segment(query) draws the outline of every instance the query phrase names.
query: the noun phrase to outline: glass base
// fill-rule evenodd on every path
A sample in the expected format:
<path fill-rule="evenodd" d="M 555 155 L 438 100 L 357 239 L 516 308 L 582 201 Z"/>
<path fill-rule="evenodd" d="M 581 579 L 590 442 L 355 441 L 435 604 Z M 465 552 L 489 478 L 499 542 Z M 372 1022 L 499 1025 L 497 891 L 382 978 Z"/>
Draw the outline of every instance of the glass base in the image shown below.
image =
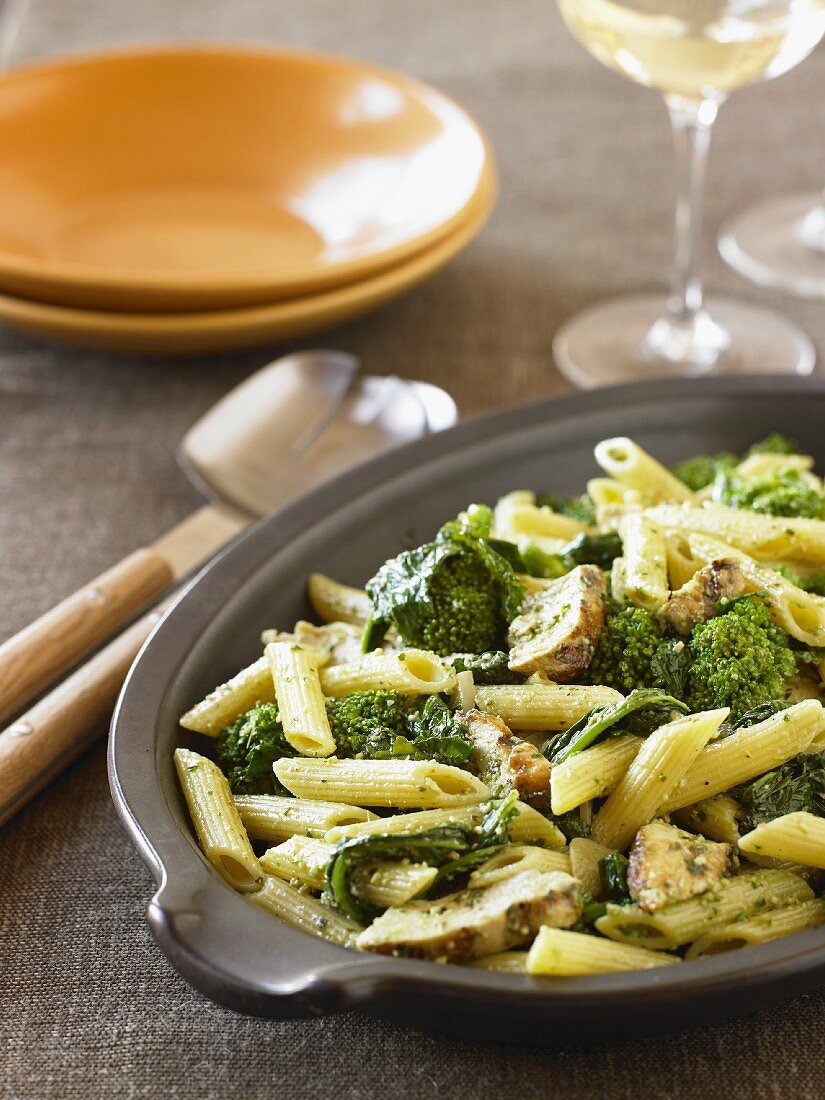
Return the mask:
<path fill-rule="evenodd" d="M 762 287 L 781 290 L 807 298 L 825 299 L 825 203 L 822 192 L 809 192 L 779 197 L 750 207 L 724 224 L 719 237 L 719 250 L 726 262 L 745 278 Z"/>
<path fill-rule="evenodd" d="M 553 341 L 553 352 L 559 371 L 575 385 L 585 389 L 631 381 L 676 376 L 696 376 L 715 373 L 811 374 L 815 364 L 815 351 L 811 341 L 801 329 L 780 315 L 740 300 L 711 297 L 692 324 L 669 318 L 664 295 L 642 295 L 614 299 L 583 310 L 562 326 Z"/>

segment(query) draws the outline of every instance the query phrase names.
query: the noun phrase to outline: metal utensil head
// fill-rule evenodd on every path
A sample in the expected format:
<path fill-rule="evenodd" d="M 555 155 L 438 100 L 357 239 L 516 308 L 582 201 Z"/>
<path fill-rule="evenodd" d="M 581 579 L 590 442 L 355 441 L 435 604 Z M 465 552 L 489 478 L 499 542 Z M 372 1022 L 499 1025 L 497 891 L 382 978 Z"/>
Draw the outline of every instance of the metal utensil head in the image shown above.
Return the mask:
<path fill-rule="evenodd" d="M 458 418 L 454 402 L 443 390 L 421 383 L 411 383 L 395 377 L 358 376 L 358 360 L 340 351 L 305 351 L 283 357 L 257 371 L 218 402 L 187 432 L 180 444 L 179 459 L 184 470 L 202 491 L 255 515 L 263 515 L 344 470 L 387 449 L 451 425 Z"/>

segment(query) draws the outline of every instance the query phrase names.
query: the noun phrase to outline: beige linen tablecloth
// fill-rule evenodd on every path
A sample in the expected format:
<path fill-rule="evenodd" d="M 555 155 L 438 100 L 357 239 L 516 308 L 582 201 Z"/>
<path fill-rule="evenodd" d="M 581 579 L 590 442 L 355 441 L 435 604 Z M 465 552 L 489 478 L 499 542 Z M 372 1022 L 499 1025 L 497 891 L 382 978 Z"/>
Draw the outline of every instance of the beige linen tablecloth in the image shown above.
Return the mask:
<path fill-rule="evenodd" d="M 284 1097 L 566 1097 L 674 1098 L 716 1096 L 802 1100 L 821 1096 L 825 1032 L 825 995 L 819 994 L 726 1026 L 634 1042 L 612 1040 L 578 1049 L 574 1033 L 548 1033 L 545 1052 L 498 1049 L 424 1037 L 356 1015 L 281 1024 L 245 1018 L 220 1009 L 193 992 L 160 955 L 143 920 L 151 878 L 119 826 L 108 794 L 102 741 L 0 833 L 0 1097 Z M 604 71 L 568 37 L 550 0 L 244 0 L 226 5 L 198 0 L 65 4 L 63 0 L 33 0 L 31 15 L 10 52 L 20 58 L 114 40 L 211 35 L 332 49 L 385 62 L 435 82 L 466 105 L 486 127 L 499 157 L 503 193 L 493 221 L 470 251 L 419 291 L 376 316 L 324 336 L 322 342 L 357 353 L 371 372 L 392 371 L 446 385 L 468 416 L 566 389 L 550 362 L 550 342 L 555 327 L 577 307 L 608 294 L 661 283 L 669 267 L 672 194 L 667 121 L 655 96 Z M 58 350 L 3 331 L 0 340 L 0 636 L 5 636 L 130 550 L 156 536 L 197 505 L 197 497 L 174 467 L 174 443 L 190 422 L 247 372 L 283 349 L 199 362 L 132 361 Z M 770 86 L 744 91 L 722 111 L 710 174 L 707 241 L 721 216 L 760 196 L 825 182 L 825 54 L 821 51 L 795 72 Z M 808 329 L 825 355 L 825 306 L 777 303 Z M 705 270 L 714 287 L 756 298 L 710 255 Z"/>

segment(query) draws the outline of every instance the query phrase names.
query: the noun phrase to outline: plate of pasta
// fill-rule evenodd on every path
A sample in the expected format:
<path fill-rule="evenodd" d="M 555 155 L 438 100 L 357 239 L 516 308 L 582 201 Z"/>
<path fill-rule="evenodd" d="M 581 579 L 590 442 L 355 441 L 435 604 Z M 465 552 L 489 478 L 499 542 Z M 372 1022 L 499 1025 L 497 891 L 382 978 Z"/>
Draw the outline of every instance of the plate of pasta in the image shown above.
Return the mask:
<path fill-rule="evenodd" d="M 113 723 L 109 769 L 117 808 L 161 885 L 149 906 L 149 922 L 167 956 L 195 986 L 225 1004 L 266 1015 L 302 1015 L 359 1006 L 417 1023 L 525 1039 L 562 1020 L 584 1032 L 611 1021 L 615 1028 L 730 1014 L 817 985 L 825 971 L 825 456 L 819 433 L 825 386 L 761 378 L 631 386 L 534 405 L 468 424 L 369 463 L 256 526 L 201 575 L 162 622 L 130 674 Z"/>

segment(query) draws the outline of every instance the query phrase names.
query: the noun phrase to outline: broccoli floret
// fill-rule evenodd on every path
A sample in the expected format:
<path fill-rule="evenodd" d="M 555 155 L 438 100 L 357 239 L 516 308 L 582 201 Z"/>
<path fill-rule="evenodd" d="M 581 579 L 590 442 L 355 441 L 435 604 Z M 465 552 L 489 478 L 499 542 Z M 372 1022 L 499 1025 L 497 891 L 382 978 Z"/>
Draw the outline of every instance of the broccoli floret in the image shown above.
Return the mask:
<path fill-rule="evenodd" d="M 685 460 L 675 465 L 672 470 L 675 476 L 695 492 L 707 487 L 713 483 L 719 475 L 729 473 L 742 460 L 735 453 L 725 451 L 715 455 L 698 455 Z M 748 450 L 745 457 L 756 454 L 766 453 L 781 454 L 795 454 L 800 452 L 797 443 L 781 433 L 773 432 L 764 439 L 753 444 Z"/>
<path fill-rule="evenodd" d="M 825 519 L 825 495 L 802 477 L 797 470 L 774 470 L 764 476 L 742 478 L 730 473 L 721 475 L 714 484 L 714 498 L 729 506 L 777 516 Z"/>
<path fill-rule="evenodd" d="M 426 649 L 442 655 L 458 651 L 478 653 L 490 650 L 494 646 L 503 624 L 499 597 L 492 589 L 490 575 L 482 562 L 474 555 L 457 554 L 447 560 L 433 576 L 429 588 L 431 615 L 421 622 L 416 638 L 404 635 L 405 642 L 417 644 Z"/>
<path fill-rule="evenodd" d="M 656 652 L 663 639 L 663 628 L 656 618 L 645 610 L 633 607 L 620 608 L 614 604 L 609 611 L 592 660 L 586 674 L 590 683 L 611 686 L 626 695 L 638 687 L 653 686 L 651 663 Z"/>
<path fill-rule="evenodd" d="M 760 441 L 752 444 L 747 453 L 748 456 L 755 454 L 767 453 L 776 454 L 799 454 L 799 444 L 794 440 L 779 432 L 773 432 Z"/>
<path fill-rule="evenodd" d="M 692 661 L 689 678 L 689 702 L 694 711 L 729 706 L 734 722 L 746 712 L 762 704 L 781 697 L 787 680 L 796 673 L 796 660 L 785 632 L 774 624 L 768 607 L 757 596 L 744 596 L 735 600 L 720 614 L 694 627 L 688 645 Z"/>
<path fill-rule="evenodd" d="M 478 654 L 456 654 L 450 657 L 450 663 L 456 672 L 471 671 L 475 685 L 497 685 L 519 683 L 523 678 L 509 668 L 509 652 L 494 650 Z"/>
<path fill-rule="evenodd" d="M 473 751 L 466 727 L 437 695 L 428 697 L 424 704 L 396 691 L 380 690 L 355 692 L 341 698 L 327 701 L 327 712 L 338 756 L 377 759 L 399 758 L 436 760 L 447 764 L 462 765 Z"/>
<path fill-rule="evenodd" d="M 596 506 L 595 502 L 589 494 L 585 493 L 566 502 L 562 509 L 563 514 L 582 523 L 592 526 L 596 526 L 597 522 Z"/>
<path fill-rule="evenodd" d="M 273 762 L 281 758 L 295 756 L 295 751 L 285 738 L 276 703 L 260 703 L 222 731 L 215 743 L 215 760 L 226 776 L 234 794 L 289 794 L 276 778 L 272 768 Z"/>
<path fill-rule="evenodd" d="M 714 456 L 704 455 L 696 456 L 679 463 L 672 468 L 673 474 L 695 492 L 700 490 L 713 483 L 718 475 L 732 469 L 738 464 L 739 460 L 738 456 L 731 452 L 722 452 Z"/>
<path fill-rule="evenodd" d="M 540 507 L 545 506 L 550 508 L 554 511 L 591 526 L 597 526 L 596 503 L 588 493 L 575 497 L 567 499 L 548 493 L 536 495 L 536 504 Z"/>
<path fill-rule="evenodd" d="M 363 647 L 367 651 L 379 644 L 390 625 L 395 625 L 405 644 L 425 648 L 441 655 L 464 652 L 481 653 L 492 649 L 506 626 L 518 613 L 525 591 L 512 566 L 489 540 L 491 513 L 487 507 L 475 505 L 455 521 L 444 526 L 433 541 L 388 561 L 366 585 L 373 607 L 373 614 L 364 631 Z"/>
<path fill-rule="evenodd" d="M 401 692 L 388 690 L 357 691 L 341 698 L 327 700 L 327 713 L 333 738 L 336 744 L 336 754 L 340 757 L 371 756 L 382 748 L 390 753 L 394 738 L 407 734 L 407 717 L 409 710 L 409 697 Z"/>

